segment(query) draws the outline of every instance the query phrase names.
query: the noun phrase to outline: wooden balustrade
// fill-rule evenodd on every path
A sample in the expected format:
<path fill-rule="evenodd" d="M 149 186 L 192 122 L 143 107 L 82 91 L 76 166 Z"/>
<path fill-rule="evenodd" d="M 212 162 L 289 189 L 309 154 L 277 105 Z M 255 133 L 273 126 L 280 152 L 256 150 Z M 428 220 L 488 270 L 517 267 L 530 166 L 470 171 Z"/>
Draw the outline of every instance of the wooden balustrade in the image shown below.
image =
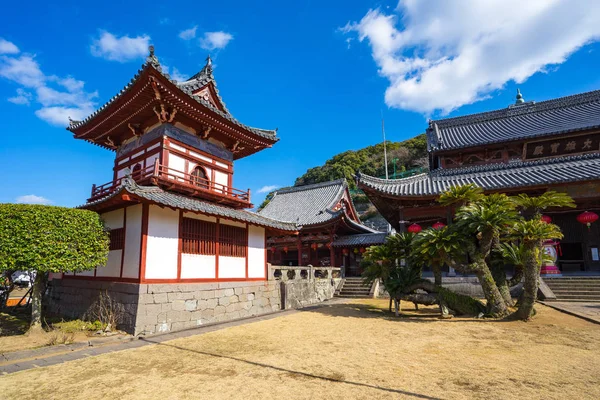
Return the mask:
<path fill-rule="evenodd" d="M 168 190 L 173 190 L 199 197 L 206 197 L 213 200 L 234 205 L 247 207 L 251 206 L 250 195 L 250 190 L 244 191 L 227 186 L 213 181 L 180 171 L 174 169 L 160 164 L 157 159 L 154 165 L 132 172 L 132 178 L 139 184 L 145 184 L 152 183 L 163 187 Z M 87 201 L 93 201 L 109 195 L 121 185 L 123 177 L 99 186 L 93 185 L 91 196 Z"/>
<path fill-rule="evenodd" d="M 342 278 L 342 272 L 340 267 L 316 267 L 311 265 L 303 266 L 273 266 L 269 264 L 269 273 L 268 280 L 275 280 L 287 281 L 294 280 L 306 280 L 325 279 Z"/>

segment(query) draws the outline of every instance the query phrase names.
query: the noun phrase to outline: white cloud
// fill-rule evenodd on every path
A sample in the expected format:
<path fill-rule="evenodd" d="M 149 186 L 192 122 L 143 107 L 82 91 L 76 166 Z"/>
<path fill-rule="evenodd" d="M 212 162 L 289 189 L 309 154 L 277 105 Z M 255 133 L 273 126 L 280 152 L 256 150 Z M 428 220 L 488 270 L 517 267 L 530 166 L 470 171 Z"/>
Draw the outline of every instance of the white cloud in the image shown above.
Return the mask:
<path fill-rule="evenodd" d="M 520 0 L 464 0 L 456 2 L 441 0 L 429 1 L 401 0 L 395 12 L 388 14 L 379 9 L 371 10 L 358 22 L 350 22 L 341 30 L 347 33 L 356 33 L 360 41 L 367 40 L 381 75 L 390 81 L 384 99 L 388 106 L 429 114 L 437 110 L 447 113 L 459 107 L 488 97 L 492 91 L 502 88 L 508 81 L 523 82 L 536 72 L 545 72 L 552 66 L 563 63 L 571 54 L 582 46 L 600 38 L 600 2 L 593 0 L 532 0 L 524 2 Z"/>
<path fill-rule="evenodd" d="M 41 204 L 45 205 L 53 203 L 50 200 L 43 197 L 31 194 L 29 195 L 24 195 L 16 198 L 15 202 L 17 203 L 30 204 Z"/>
<path fill-rule="evenodd" d="M 275 185 L 267 185 L 265 186 L 264 186 L 259 189 L 258 189 L 257 193 L 268 193 L 280 187 L 281 186 Z"/>
<path fill-rule="evenodd" d="M 230 41 L 233 40 L 233 36 L 229 33 L 221 31 L 215 32 L 205 32 L 203 37 L 199 39 L 200 46 L 206 50 L 210 50 L 221 49 L 225 48 Z"/>
<path fill-rule="evenodd" d="M 46 78 L 32 55 L 22 55 L 18 57 L 0 56 L 0 77 L 6 78 L 26 87 L 37 87 L 43 84 Z"/>
<path fill-rule="evenodd" d="M 85 92 L 84 87 L 84 82 L 69 76 L 63 78 L 53 75 L 44 74 L 34 56 L 27 54 L 23 54 L 16 56 L 10 56 L 6 55 L 0 56 L 0 76 L 21 86 L 16 90 L 17 95 L 6 100 L 15 104 L 28 105 L 33 101 L 33 94 L 25 89 L 32 89 L 36 94 L 35 100 L 41 108 L 35 111 L 36 116 L 50 124 L 64 127 L 68 125 L 68 118 L 79 120 L 92 113 L 96 107 L 95 99 L 99 96 L 97 92 Z"/>
<path fill-rule="evenodd" d="M 8 98 L 7 100 L 12 103 L 20 105 L 29 105 L 32 97 L 32 94 L 21 88 L 17 88 L 16 93 L 17 91 L 17 95 L 13 97 Z"/>
<path fill-rule="evenodd" d="M 2 38 L 0 38 L 0 54 L 15 54 L 19 53 L 19 50 L 17 46 L 13 43 L 6 40 Z"/>
<path fill-rule="evenodd" d="M 166 73 L 170 75 L 171 79 L 173 79 L 179 82 L 183 82 L 187 80 L 188 76 L 185 75 L 180 73 L 180 72 L 177 68 L 173 67 L 172 70 L 169 66 L 162 64 L 161 66 L 164 73 Z"/>
<path fill-rule="evenodd" d="M 197 26 L 194 26 L 194 27 L 181 31 L 178 36 L 182 39 L 185 40 L 190 40 L 196 37 Z"/>
<path fill-rule="evenodd" d="M 111 33 L 106 31 L 102 31 L 99 38 L 94 40 L 90 48 L 92 55 L 113 61 L 124 62 L 130 61 L 147 55 L 150 42 L 150 37 L 146 35 L 133 37 L 125 36 L 117 37 Z"/>

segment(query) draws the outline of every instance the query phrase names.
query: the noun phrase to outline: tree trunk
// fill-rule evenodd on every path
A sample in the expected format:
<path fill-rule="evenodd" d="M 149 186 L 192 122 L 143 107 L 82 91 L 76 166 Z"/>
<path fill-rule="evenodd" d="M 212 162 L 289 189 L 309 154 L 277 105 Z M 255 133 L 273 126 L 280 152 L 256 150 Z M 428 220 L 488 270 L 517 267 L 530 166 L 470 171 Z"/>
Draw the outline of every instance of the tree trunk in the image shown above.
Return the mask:
<path fill-rule="evenodd" d="M 45 291 L 48 277 L 48 274 L 43 272 L 37 272 L 33 285 L 31 296 L 31 307 L 32 305 L 31 320 L 30 331 L 38 331 L 42 329 L 42 300 L 44 292 Z"/>
<path fill-rule="evenodd" d="M 399 316 L 400 306 L 400 299 L 394 299 L 394 303 L 395 315 L 397 317 Z"/>
<path fill-rule="evenodd" d="M 391 314 L 392 310 L 392 305 L 393 299 L 391 295 L 390 294 L 389 305 L 389 311 Z"/>
<path fill-rule="evenodd" d="M 496 262 L 492 264 L 492 274 L 499 291 L 505 302 L 507 307 L 512 307 L 514 303 L 513 302 L 512 297 L 510 293 L 510 289 L 506 277 L 506 273 L 504 269 L 504 264 Z"/>
<path fill-rule="evenodd" d="M 442 284 L 442 273 L 440 264 L 438 262 L 434 262 L 433 264 L 432 262 L 432 269 L 434 276 L 434 282 L 436 286 L 441 286 Z"/>
<path fill-rule="evenodd" d="M 508 315 L 508 309 L 503 297 L 498 288 L 490 270 L 484 260 L 481 260 L 477 265 L 476 275 L 478 278 L 482 287 L 487 303 L 487 312 L 493 316 L 498 317 L 502 317 Z"/>
<path fill-rule="evenodd" d="M 509 287 L 513 287 L 517 285 L 522 281 L 523 277 L 523 267 L 521 266 L 515 266 L 515 272 L 511 279 L 509 280 L 508 281 L 508 285 Z"/>
<path fill-rule="evenodd" d="M 541 264 L 536 256 L 536 252 L 542 253 L 542 241 L 525 241 L 524 244 L 526 250 L 524 270 L 524 274 L 523 293 L 519 302 L 519 307 L 516 313 L 517 318 L 527 321 L 534 315 L 534 305 L 537 299 L 537 295 L 539 284 L 539 279 Z"/>

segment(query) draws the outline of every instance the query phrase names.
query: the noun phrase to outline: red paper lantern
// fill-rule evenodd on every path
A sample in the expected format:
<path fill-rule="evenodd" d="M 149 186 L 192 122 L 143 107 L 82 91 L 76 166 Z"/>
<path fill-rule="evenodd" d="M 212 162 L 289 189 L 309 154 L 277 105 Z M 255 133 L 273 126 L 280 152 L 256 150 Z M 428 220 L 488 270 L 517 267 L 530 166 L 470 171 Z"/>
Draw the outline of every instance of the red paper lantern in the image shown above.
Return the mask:
<path fill-rule="evenodd" d="M 594 212 L 584 211 L 584 212 L 578 215 L 577 218 L 578 222 L 582 223 L 587 225 L 588 229 L 590 229 L 591 224 L 598 220 L 599 216 L 595 213 Z"/>
<path fill-rule="evenodd" d="M 311 247 L 313 250 L 317 250 L 318 246 L 317 243 L 313 243 L 312 245 L 311 243 Z"/>
<path fill-rule="evenodd" d="M 443 223 L 439 221 L 435 223 L 432 226 L 432 228 L 437 230 L 445 227 L 446 225 Z"/>
<path fill-rule="evenodd" d="M 331 249 L 332 245 L 332 243 L 330 242 L 326 244 L 326 247 L 329 249 Z"/>
<path fill-rule="evenodd" d="M 343 255 L 347 255 L 349 254 L 349 250 L 346 248 L 345 247 L 342 251 Z"/>
<path fill-rule="evenodd" d="M 423 228 L 419 225 L 415 223 L 414 223 L 407 228 L 408 232 L 416 234 L 420 232 L 422 229 Z"/>
<path fill-rule="evenodd" d="M 271 247 L 271 252 L 274 253 L 276 252 L 276 247 L 272 246 L 274 247 Z"/>
<path fill-rule="evenodd" d="M 367 251 L 366 250 L 363 246 L 361 249 L 360 247 L 360 253 L 363 254 Z"/>
<path fill-rule="evenodd" d="M 284 246 L 283 249 L 286 254 L 287 254 L 289 249 L 288 246 Z"/>
<path fill-rule="evenodd" d="M 551 217 L 546 215 L 542 215 L 541 218 L 542 221 L 549 224 L 550 223 L 552 222 L 552 218 Z"/>

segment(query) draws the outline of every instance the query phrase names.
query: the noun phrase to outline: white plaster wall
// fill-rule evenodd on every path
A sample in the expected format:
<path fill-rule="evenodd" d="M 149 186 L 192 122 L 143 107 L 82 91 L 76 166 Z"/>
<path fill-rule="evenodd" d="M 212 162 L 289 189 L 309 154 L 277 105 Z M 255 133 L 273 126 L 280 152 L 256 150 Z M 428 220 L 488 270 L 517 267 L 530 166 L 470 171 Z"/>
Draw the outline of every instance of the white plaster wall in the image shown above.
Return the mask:
<path fill-rule="evenodd" d="M 220 171 L 215 170 L 214 174 L 216 183 L 226 186 L 228 186 L 228 176 L 227 174 Z M 214 190 L 218 191 L 222 191 L 221 187 L 217 186 L 219 188 Z"/>
<path fill-rule="evenodd" d="M 76 276 L 94 276 L 94 269 L 91 270 L 80 272 L 75 273 Z"/>
<path fill-rule="evenodd" d="M 185 153 L 187 149 L 184 147 L 171 142 L 168 146 L 174 149 L 178 150 Z"/>
<path fill-rule="evenodd" d="M 181 259 L 181 279 L 212 279 L 216 278 L 216 256 L 212 255 L 182 254 Z"/>
<path fill-rule="evenodd" d="M 154 166 L 155 160 L 159 158 L 159 153 L 156 153 L 150 156 L 145 159 L 145 165 L 142 166 L 142 168 L 153 166 Z"/>
<path fill-rule="evenodd" d="M 229 166 L 227 164 L 217 161 L 215 161 L 215 164 L 220 167 L 229 169 Z"/>
<path fill-rule="evenodd" d="M 204 160 L 205 161 L 211 162 L 214 161 L 210 158 L 198 153 L 191 151 L 189 152 L 190 156 L 200 159 Z"/>
<path fill-rule="evenodd" d="M 245 278 L 245 272 L 246 258 L 219 256 L 219 278 Z"/>
<path fill-rule="evenodd" d="M 250 225 L 248 229 L 248 278 L 265 278 L 265 236 L 265 232 L 264 228 Z"/>
<path fill-rule="evenodd" d="M 124 209 L 119 209 L 110 212 L 104 213 L 100 215 L 106 227 L 110 229 L 118 229 L 123 227 L 124 218 Z"/>
<path fill-rule="evenodd" d="M 246 225 L 247 224 L 236 221 L 235 221 L 222 218 L 220 220 L 221 225 L 222 224 L 238 227 L 242 228 L 246 228 Z"/>
<path fill-rule="evenodd" d="M 145 279 L 177 279 L 178 246 L 179 220 L 179 212 L 169 209 L 163 209 L 152 204 L 149 208 L 148 232 L 146 248 L 146 258 Z"/>
<path fill-rule="evenodd" d="M 214 217 L 201 214 L 199 214 L 188 212 L 184 212 L 183 216 L 186 218 L 191 218 L 205 221 L 212 222 L 216 222 L 216 218 Z"/>
<path fill-rule="evenodd" d="M 125 253 L 123 260 L 123 278 L 139 278 L 139 272 L 140 252 L 141 238 L 142 212 L 142 204 L 127 207 L 126 214 L 126 220 L 125 243 L 124 249 Z"/>
<path fill-rule="evenodd" d="M 183 173 L 185 170 L 185 159 L 179 156 L 172 153 L 169 153 L 168 160 L 168 166 L 171 170 L 168 172 L 171 174 L 182 177 L 184 176 Z"/>
<path fill-rule="evenodd" d="M 108 254 L 108 258 L 106 266 L 97 268 L 96 277 L 120 277 L 121 264 L 122 254 L 122 250 L 111 250 Z"/>

